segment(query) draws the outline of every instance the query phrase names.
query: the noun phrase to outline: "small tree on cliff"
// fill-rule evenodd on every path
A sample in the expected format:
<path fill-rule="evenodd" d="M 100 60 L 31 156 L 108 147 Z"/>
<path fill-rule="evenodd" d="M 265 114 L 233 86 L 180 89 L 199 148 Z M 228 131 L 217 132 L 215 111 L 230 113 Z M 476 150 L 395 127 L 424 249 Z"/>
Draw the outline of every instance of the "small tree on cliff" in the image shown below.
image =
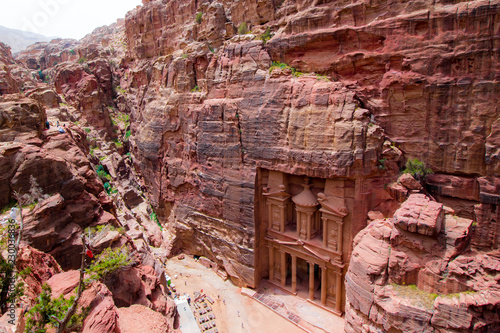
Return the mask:
<path fill-rule="evenodd" d="M 421 182 L 423 181 L 426 175 L 431 174 L 433 173 L 432 169 L 426 167 L 425 163 L 420 161 L 419 160 L 415 158 L 416 159 L 409 159 L 406 163 L 406 167 L 403 173 L 407 173 L 412 175 L 415 179 Z"/>
<path fill-rule="evenodd" d="M 81 295 L 85 288 L 93 281 L 102 280 L 109 274 L 116 270 L 129 265 L 131 262 L 126 252 L 123 248 L 113 249 L 106 249 L 94 259 L 89 267 L 85 270 L 85 259 L 87 255 L 92 256 L 86 245 L 85 234 L 82 234 L 82 241 L 83 247 L 79 281 L 76 291 L 76 296 L 72 296 L 69 300 L 64 298 L 62 294 L 58 299 L 52 299 L 50 286 L 44 284 L 42 293 L 38 298 L 38 302 L 33 308 L 28 311 L 28 318 L 26 326 L 26 332 L 45 333 L 47 325 L 55 327 L 58 333 L 63 333 L 81 326 L 86 315 L 85 311 L 76 313 Z M 84 279 L 84 273 L 90 274 L 89 279 Z"/>

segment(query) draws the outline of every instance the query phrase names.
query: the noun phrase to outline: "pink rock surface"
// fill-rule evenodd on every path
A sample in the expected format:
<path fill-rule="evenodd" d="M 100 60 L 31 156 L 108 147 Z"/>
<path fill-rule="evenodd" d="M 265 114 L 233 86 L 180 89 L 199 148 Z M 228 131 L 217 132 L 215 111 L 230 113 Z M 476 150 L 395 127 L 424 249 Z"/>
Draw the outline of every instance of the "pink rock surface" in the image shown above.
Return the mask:
<path fill-rule="evenodd" d="M 173 328 L 168 323 L 166 318 L 160 314 L 142 305 L 136 305 L 138 304 L 125 308 L 118 308 L 117 311 L 118 315 L 117 326 L 117 332 L 122 333 L 162 333 L 171 331 Z"/>
<path fill-rule="evenodd" d="M 422 189 L 422 185 L 411 175 L 407 173 L 404 173 L 406 174 L 402 174 L 398 179 L 398 182 L 405 187 L 410 190 L 420 190 Z"/>
<path fill-rule="evenodd" d="M 52 290 L 52 297 L 57 298 L 61 295 L 70 295 L 68 294 L 76 295 L 75 290 L 79 282 L 80 272 L 76 270 L 69 271 L 52 276 L 47 282 Z"/>
<path fill-rule="evenodd" d="M 486 253 L 469 251 L 467 247 L 470 241 L 472 221 L 447 214 L 444 219 L 442 234 L 437 238 L 400 229 L 397 219 L 375 220 L 357 235 L 354 241 L 354 248 L 348 272 L 346 276 L 346 332 L 389 331 L 448 331 L 465 332 L 477 330 L 494 331 L 498 329 L 500 303 L 498 282 L 496 277 L 500 272 L 498 253 L 494 251 Z M 413 194 L 402 206 L 408 206 L 416 199 Z M 425 220 L 429 216 L 416 215 L 418 225 L 418 216 Z M 417 194 L 417 198 L 421 203 L 422 197 Z"/>
<path fill-rule="evenodd" d="M 412 194 L 394 214 L 395 224 L 399 227 L 404 230 L 429 236 L 436 236 L 441 231 L 444 215 L 443 205 L 430 200 L 429 198 L 422 194 Z"/>

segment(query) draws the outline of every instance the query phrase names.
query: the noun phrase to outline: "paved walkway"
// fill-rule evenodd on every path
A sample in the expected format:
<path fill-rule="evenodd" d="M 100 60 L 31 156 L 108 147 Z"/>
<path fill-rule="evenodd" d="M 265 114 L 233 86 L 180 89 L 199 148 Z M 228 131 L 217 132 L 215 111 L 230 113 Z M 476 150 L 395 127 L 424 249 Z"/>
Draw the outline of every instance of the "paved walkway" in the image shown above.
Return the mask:
<path fill-rule="evenodd" d="M 182 295 L 185 292 L 190 295 L 193 303 L 195 291 L 200 292 L 203 288 L 203 293 L 215 300 L 212 306 L 216 321 L 219 333 L 304 333 L 304 331 L 286 319 L 282 317 L 259 302 L 252 298 L 242 295 L 242 289 L 235 286 L 228 280 L 224 282 L 212 269 L 208 269 L 192 258 L 186 255 L 184 260 L 172 259 L 168 260 L 166 266 L 167 274 L 172 278 L 172 282 L 176 285 L 177 292 Z"/>
<path fill-rule="evenodd" d="M 187 301 L 186 297 L 182 296 L 174 300 L 176 304 L 180 319 L 180 325 L 179 329 L 184 333 L 201 333 L 201 332 L 195 318 L 189 305 Z"/>
<path fill-rule="evenodd" d="M 256 300 L 286 319 L 290 321 L 307 332 L 318 333 L 328 332 L 329 333 L 344 332 L 344 319 L 333 314 L 305 300 L 291 294 L 263 280 L 260 286 L 251 298 Z"/>

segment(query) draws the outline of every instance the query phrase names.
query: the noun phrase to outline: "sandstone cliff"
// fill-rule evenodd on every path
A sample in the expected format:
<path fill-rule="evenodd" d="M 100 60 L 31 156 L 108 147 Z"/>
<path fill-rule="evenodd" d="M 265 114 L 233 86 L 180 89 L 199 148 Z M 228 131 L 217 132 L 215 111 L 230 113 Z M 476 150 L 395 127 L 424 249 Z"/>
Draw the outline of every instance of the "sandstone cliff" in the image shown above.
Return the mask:
<path fill-rule="evenodd" d="M 500 127 L 498 107 L 498 45 L 500 1 L 421 0 L 417 1 L 381 0 L 343 1 L 308 0 L 242 1 L 145 1 L 142 6 L 130 11 L 124 21 L 98 29 L 79 42 L 60 40 L 34 46 L 17 56 L 22 68 L 5 55 L 1 95 L 25 92 L 17 97 L 3 97 L 5 114 L 30 110 L 28 123 L 11 121 L 0 129 L 7 140 L 12 140 L 13 128 L 36 148 L 19 145 L 19 151 L 63 170 L 61 181 L 71 184 L 89 209 L 73 230 L 65 220 L 59 224 L 70 234 L 100 219 L 118 220 L 139 249 L 151 245 L 166 249 L 165 256 L 181 252 L 208 256 L 239 285 L 255 286 L 268 275 L 265 234 L 268 218 L 263 193 L 274 186 L 267 177 L 267 171 L 281 172 L 291 179 L 300 176 L 339 181 L 330 198 L 346 209 L 342 259 L 346 264 L 353 255 L 346 281 L 346 319 L 352 330 L 405 330 L 394 304 L 385 305 L 402 283 L 445 294 L 479 290 L 478 279 L 455 272 L 467 289 L 448 281 L 438 282 L 455 257 L 467 263 L 488 257 L 478 268 L 479 275 L 498 274 L 485 266 L 499 261 L 494 252 L 500 247 L 499 171 Z M 393 183 L 407 160 L 415 158 L 425 162 L 435 173 L 425 179 L 425 190 L 458 218 L 445 217 L 442 230 L 428 228 L 424 244 L 410 232 L 419 225 L 414 220 L 409 234 L 391 220 L 372 225 L 358 236 L 370 216 L 390 218 L 412 191 L 421 190 Z M 404 318 L 417 313 L 416 328 L 427 322 L 440 329 L 482 329 L 478 321 L 490 325 L 486 317 L 466 314 L 469 327 L 443 323 L 457 307 L 463 310 L 471 305 L 440 297 L 433 305 L 443 316 L 420 309 L 404 312 Z M 73 139 L 55 135 L 50 145 L 42 139 L 39 125 L 46 117 L 74 122 L 68 130 Z M 27 179 L 15 163 L 17 155 L 4 153 L 9 177 L 2 185 L 6 192 L 28 188 L 16 179 Z M 88 172 L 89 163 L 102 166 L 112 178 L 114 207 L 103 194 L 102 183 Z M 380 249 L 361 247 L 371 235 L 385 249 L 375 264 L 357 259 L 362 248 L 368 261 Z M 63 147 L 62 154 L 78 158 L 77 166 L 65 165 L 50 154 L 52 147 Z M 59 197 L 48 198 L 50 207 L 71 207 L 71 200 L 58 188 Z M 439 271 L 422 264 L 442 254 Z M 349 284 L 357 273 L 365 274 L 358 289 Z M 400 245 L 401 234 L 420 245 Z M 384 322 L 381 318 L 385 312 L 394 316 Z M 42 104 L 53 103 L 44 113 Z M 397 254 L 385 250 L 398 246 Z M 404 261 L 410 266 L 396 269 Z M 44 153 L 50 162 L 37 157 Z M 488 299 L 482 305 L 495 303 Z"/>
<path fill-rule="evenodd" d="M 254 200 L 256 169 L 263 168 L 323 178 L 343 177 L 357 180 L 359 191 L 356 200 L 364 206 L 351 231 L 352 237 L 364 227 L 363 220 L 367 211 L 381 203 L 379 190 L 397 171 L 397 159 L 388 147 L 397 147 L 409 158 L 423 159 L 436 173 L 466 175 L 477 188 L 480 176 L 496 178 L 498 169 L 496 122 L 498 118 L 496 44 L 498 1 L 463 2 L 389 1 L 330 2 L 326 1 L 241 2 L 207 1 L 197 2 L 151 1 L 127 14 L 125 25 L 128 51 L 128 75 L 122 76 L 120 85 L 131 94 L 132 148 L 134 163 L 150 190 L 150 198 L 160 217 L 176 236 L 174 248 L 206 254 L 216 259 L 233 275 L 238 275 L 245 284 L 256 285 L 252 268 L 259 259 L 254 257 L 259 237 L 253 226 L 259 223 Z M 258 39 L 268 28 L 275 36 L 266 43 Z M 273 70 L 272 61 L 285 63 L 296 70 L 278 68 Z M 234 35 L 244 22 L 252 34 Z M 469 202 L 470 208 L 481 200 L 480 189 Z M 461 200 L 449 199 L 451 206 L 461 205 Z M 229 245 L 217 245 L 223 238 Z M 485 225 L 495 217 L 485 217 Z M 202 12 L 200 23 L 195 19 Z"/>
<path fill-rule="evenodd" d="M 123 247 L 133 254 L 135 266 L 130 266 L 121 279 L 117 273 L 102 284 L 97 282 L 85 291 L 80 306 L 89 310 L 89 315 L 81 328 L 86 332 L 102 332 L 104 325 L 107 332 L 118 332 L 131 316 L 127 308 L 136 305 L 144 314 L 144 323 L 151 326 L 159 325 L 163 331 L 173 331 L 176 313 L 173 301 L 165 296 L 163 265 L 156 259 L 142 235 L 127 234 L 123 229 L 123 214 L 117 214 L 117 199 L 113 197 L 101 178 L 107 182 L 109 175 L 96 172 L 96 158 L 92 152 L 91 134 L 79 126 L 79 119 L 102 129 L 104 137 L 108 130 L 115 135 L 110 127 L 111 121 L 108 113 L 104 119 L 102 104 L 109 102 L 106 98 L 106 88 L 111 85 L 107 63 L 96 62 L 88 65 L 95 74 L 83 72 L 78 64 L 65 76 L 64 65 L 57 73 L 62 77 L 66 77 L 65 86 L 53 86 L 41 80 L 46 74 L 41 71 L 31 71 L 12 58 L 9 48 L 0 43 L 1 52 L 0 65 L 4 70 L 1 83 L 0 112 L 0 205 L 4 207 L 12 204 L 13 198 L 23 204 L 23 236 L 16 264 L 18 272 L 29 268 L 26 274 L 17 278 L 25 283 L 24 294 L 17 309 L 34 306 L 42 290 L 42 284 L 47 283 L 53 287 L 54 297 L 71 294 L 78 283 L 79 273 L 70 269 L 79 269 L 82 255 L 81 235 L 87 227 L 89 235 L 95 230 L 101 230 L 99 236 L 91 239 L 90 246 L 96 255 L 107 248 Z M 6 258 L 5 240 L 7 228 L 2 224 L 0 235 L 2 239 L 2 257 Z M 2 329 L 11 328 L 8 316 L 3 316 L 0 325 Z M 16 314 L 21 327 L 25 319 L 20 311 Z M 116 146 L 101 146 L 102 150 L 117 150 Z M 130 215 L 128 224 L 138 224 L 134 217 Z M 77 108 L 65 103 L 65 94 Z M 121 311 L 124 322 L 120 322 L 117 314 Z M 58 89 L 63 89 L 64 93 L 57 95 Z M 127 168 L 122 162 L 121 171 Z M 69 98 L 75 95 L 75 100 Z"/>

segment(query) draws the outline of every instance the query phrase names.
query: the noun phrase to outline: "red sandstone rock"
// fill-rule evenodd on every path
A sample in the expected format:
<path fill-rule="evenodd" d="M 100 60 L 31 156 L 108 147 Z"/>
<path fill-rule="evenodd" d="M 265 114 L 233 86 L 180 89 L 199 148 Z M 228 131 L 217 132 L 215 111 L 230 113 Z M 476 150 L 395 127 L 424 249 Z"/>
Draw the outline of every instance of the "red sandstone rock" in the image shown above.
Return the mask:
<path fill-rule="evenodd" d="M 472 245 L 487 250 L 500 246 L 497 235 L 499 216 L 497 183 L 498 173 L 498 108 L 495 42 L 499 1 L 438 2 L 422 1 L 361 1 L 355 2 L 305 1 L 144 1 L 144 5 L 128 14 L 126 23 L 128 54 L 114 74 L 128 94 L 120 93 L 120 108 L 132 110 L 132 156 L 144 190 L 163 224 L 167 227 L 168 248 L 207 255 L 243 284 L 253 285 L 261 254 L 254 244 L 263 244 L 256 193 L 259 168 L 282 171 L 291 176 L 352 179 L 356 205 L 349 206 L 353 225 L 346 225 L 350 239 L 365 226 L 367 212 L 375 208 L 390 216 L 393 202 L 382 189 L 396 179 L 402 151 L 409 157 L 418 157 L 438 173 L 448 175 L 431 184 L 460 216 L 473 217 L 473 204 L 477 218 Z M 446 289 L 446 283 L 439 284 L 446 262 L 427 255 L 438 252 L 444 259 L 467 246 L 467 222 L 450 223 L 450 235 L 441 237 L 438 243 L 419 235 L 439 232 L 439 214 L 434 211 L 424 219 L 425 209 L 409 210 L 402 223 L 407 228 L 411 217 L 423 219 L 422 229 L 411 221 L 412 234 L 395 228 L 387 235 L 375 237 L 372 225 L 369 236 L 381 241 L 390 238 L 392 246 L 405 246 L 389 255 L 389 274 L 400 280 L 415 280 Z M 94 41 L 90 35 L 76 57 L 85 56 L 95 61 L 99 73 L 83 73 L 76 64 L 59 64 L 51 68 L 55 61 L 75 60 L 64 41 L 31 48 L 37 56 L 28 59 L 29 66 L 50 71 L 66 97 L 83 111 L 84 119 L 97 126 L 111 127 L 100 101 L 108 101 L 109 73 L 97 57 L 106 55 L 110 29 L 97 29 Z M 391 294 L 383 290 L 376 295 L 383 311 L 374 306 L 372 314 L 347 314 L 364 329 L 375 329 L 364 319 L 383 320 L 383 329 L 411 317 L 401 330 L 409 331 L 430 320 L 427 311 L 416 317 L 414 308 L 404 303 L 390 304 Z M 265 45 L 253 35 L 232 37 L 237 26 L 244 22 L 257 34 L 268 28 L 276 35 Z M 311 75 L 295 78 L 291 69 L 268 71 L 273 60 L 283 62 Z M 3 156 L 1 170 L 10 175 L 16 161 L 7 157 L 16 150 L 8 148 Z M 387 186 L 393 199 L 404 201 L 407 194 L 405 187 Z M 88 195 L 71 207 L 82 225 L 90 219 L 74 206 L 88 199 L 94 207 L 94 198 Z M 387 264 L 366 252 L 370 265 L 368 272 L 377 271 Z M 104 205 L 104 196 L 90 180 L 84 188 Z M 474 177 L 488 177 L 488 185 L 481 187 L 478 202 Z M 163 243 L 153 226 L 146 233 L 154 245 Z M 0 193 L 10 192 L 10 184 L 0 184 Z M 332 82 L 317 78 L 311 72 L 325 74 Z M 65 238 L 73 233 L 72 225 L 63 230 Z M 477 318 L 477 322 L 489 326 L 488 318 Z M 196 22 L 196 12 L 203 12 L 200 24 Z M 365 244 L 360 252 L 374 250 Z M 94 219 L 104 217 L 90 210 Z M 15 77 L 13 68 L 6 77 Z M 416 267 L 423 267 L 416 278 Z M 350 242 L 344 247 L 348 256 Z M 386 311 L 391 319 L 383 319 Z M 215 46 L 214 54 L 207 50 Z"/>
<path fill-rule="evenodd" d="M 29 99 L 23 99 L 12 102 L 0 102 L 0 142 L 17 141 L 22 141 L 40 136 L 45 126 L 46 116 L 45 111 L 35 100 Z"/>
<path fill-rule="evenodd" d="M 72 270 L 52 276 L 47 282 L 51 286 L 52 292 L 52 297 L 57 298 L 61 295 L 65 295 L 74 294 L 76 287 L 78 286 L 80 273 L 76 270 Z"/>
<path fill-rule="evenodd" d="M 422 186 L 414 177 L 407 173 L 404 173 L 406 174 L 402 174 L 398 179 L 398 182 L 408 189 L 409 190 L 421 190 L 422 188 Z"/>
<path fill-rule="evenodd" d="M 156 274 L 153 268 L 149 266 L 139 266 L 137 267 L 129 267 L 113 274 L 114 275 L 106 280 L 106 284 L 112 293 L 115 304 L 119 307 L 126 307 L 135 304 L 141 304 L 150 308 L 156 311 L 160 311 L 165 314 L 171 310 L 172 303 L 167 301 L 161 290 Z"/>
<path fill-rule="evenodd" d="M 166 318 L 160 314 L 142 305 L 137 304 L 126 308 L 118 308 L 117 311 L 118 315 L 117 326 L 117 332 L 122 333 L 159 333 L 168 332 L 174 328 L 170 325 L 169 325 Z"/>
<path fill-rule="evenodd" d="M 433 201 L 424 195 L 420 194 L 412 194 L 408 199 L 394 215 L 395 223 L 396 225 L 404 230 L 429 236 L 436 236 L 441 230 L 444 216 L 443 205 Z"/>
<path fill-rule="evenodd" d="M 82 65 L 77 63 L 64 63 L 57 67 L 57 71 L 54 80 L 54 84 L 58 93 L 63 95 L 68 102 L 76 108 L 89 125 L 105 129 L 112 137 L 111 121 L 107 107 L 111 99 L 111 84 L 110 71 L 108 65 L 102 61 L 96 61 L 89 64 L 89 72 L 95 74 L 88 74 Z"/>
<path fill-rule="evenodd" d="M 118 310 L 114 304 L 112 297 L 108 295 L 92 310 L 86 318 L 84 324 L 82 332 L 87 333 L 114 332 L 117 332 Z"/>
<path fill-rule="evenodd" d="M 496 312 L 500 306 L 498 283 L 493 277 L 500 271 L 498 256 L 493 252 L 487 255 L 467 251 L 472 221 L 449 215 L 445 215 L 442 233 L 437 239 L 397 228 L 397 220 L 376 220 L 357 235 L 346 281 L 347 302 L 345 332 L 385 331 L 400 330 L 405 332 L 435 330 L 465 332 L 478 329 L 495 331 L 500 319 Z M 421 195 L 412 195 L 402 206 L 408 205 Z M 434 299 L 433 294 L 444 295 Z M 491 269 L 492 275 L 484 274 Z"/>
<path fill-rule="evenodd" d="M 25 284 L 24 289 L 24 293 L 28 305 L 33 305 L 37 297 L 42 291 L 42 285 L 48 281 L 52 277 L 62 272 L 61 268 L 55 259 L 49 254 L 41 252 L 29 246 L 21 246 L 16 264 L 18 272 L 30 268 L 31 271 L 28 275 L 21 277 Z"/>
<path fill-rule="evenodd" d="M 464 199 L 477 201 L 479 198 L 479 187 L 477 182 L 475 178 L 470 178 L 446 175 L 440 174 L 432 174 L 427 176 L 426 183 L 431 186 L 431 190 L 435 193 L 443 196 L 447 196 Z"/>

